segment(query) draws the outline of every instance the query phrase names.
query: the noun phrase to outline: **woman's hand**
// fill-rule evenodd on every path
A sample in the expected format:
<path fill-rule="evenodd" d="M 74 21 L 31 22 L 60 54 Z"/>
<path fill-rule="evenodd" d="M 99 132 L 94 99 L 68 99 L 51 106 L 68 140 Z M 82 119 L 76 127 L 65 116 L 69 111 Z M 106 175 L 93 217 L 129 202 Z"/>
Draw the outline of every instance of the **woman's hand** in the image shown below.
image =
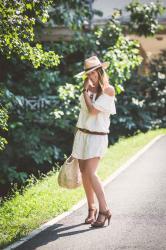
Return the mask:
<path fill-rule="evenodd" d="M 89 86 L 94 87 L 93 83 L 92 82 L 89 78 L 88 75 L 87 77 L 84 81 L 84 88 L 88 88 Z"/>
<path fill-rule="evenodd" d="M 83 87 L 87 89 L 88 89 L 89 85 L 89 78 L 87 77 L 84 81 L 84 86 Z"/>

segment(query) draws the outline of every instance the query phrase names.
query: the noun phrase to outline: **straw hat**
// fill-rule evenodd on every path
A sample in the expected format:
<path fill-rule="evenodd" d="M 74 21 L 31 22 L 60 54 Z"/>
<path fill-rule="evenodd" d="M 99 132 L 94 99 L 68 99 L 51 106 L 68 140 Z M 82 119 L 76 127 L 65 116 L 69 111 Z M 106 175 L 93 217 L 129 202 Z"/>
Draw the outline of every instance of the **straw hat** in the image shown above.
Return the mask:
<path fill-rule="evenodd" d="M 86 73 L 89 73 L 98 68 L 101 67 L 105 69 L 109 66 L 110 63 L 108 62 L 100 62 L 100 61 L 97 56 L 92 56 L 90 57 L 86 59 L 85 58 L 84 65 L 84 71 L 81 72 L 75 75 L 77 77 L 81 76 Z"/>

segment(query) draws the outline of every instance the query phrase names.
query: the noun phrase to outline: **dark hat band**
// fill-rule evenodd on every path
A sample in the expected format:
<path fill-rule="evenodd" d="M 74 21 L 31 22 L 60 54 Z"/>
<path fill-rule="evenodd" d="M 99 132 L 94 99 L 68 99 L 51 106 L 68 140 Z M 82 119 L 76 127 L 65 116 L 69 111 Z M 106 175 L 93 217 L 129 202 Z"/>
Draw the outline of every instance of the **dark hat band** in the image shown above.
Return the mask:
<path fill-rule="evenodd" d="M 96 67 L 101 66 L 102 66 L 102 64 L 98 64 L 98 65 L 85 69 L 85 71 L 88 71 Z"/>

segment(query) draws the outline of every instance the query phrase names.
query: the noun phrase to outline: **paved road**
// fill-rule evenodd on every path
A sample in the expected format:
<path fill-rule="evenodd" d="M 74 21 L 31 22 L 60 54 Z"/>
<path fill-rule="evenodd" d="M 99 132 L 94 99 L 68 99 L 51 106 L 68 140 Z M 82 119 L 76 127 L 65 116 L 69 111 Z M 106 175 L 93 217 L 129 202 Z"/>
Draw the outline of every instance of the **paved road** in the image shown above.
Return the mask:
<path fill-rule="evenodd" d="M 43 250 L 47 249 L 64 250 L 125 250 L 166 250 L 166 136 L 164 136 L 151 146 L 148 151 L 144 152 L 139 158 L 126 169 L 115 179 L 105 187 L 106 195 L 113 215 L 111 219 L 110 226 L 102 228 L 92 228 L 88 225 L 84 225 L 83 222 L 87 214 L 87 205 L 85 205 L 62 220 L 58 223 L 42 232 L 37 236 L 18 247 L 15 249 L 27 250 L 38 249 Z"/>

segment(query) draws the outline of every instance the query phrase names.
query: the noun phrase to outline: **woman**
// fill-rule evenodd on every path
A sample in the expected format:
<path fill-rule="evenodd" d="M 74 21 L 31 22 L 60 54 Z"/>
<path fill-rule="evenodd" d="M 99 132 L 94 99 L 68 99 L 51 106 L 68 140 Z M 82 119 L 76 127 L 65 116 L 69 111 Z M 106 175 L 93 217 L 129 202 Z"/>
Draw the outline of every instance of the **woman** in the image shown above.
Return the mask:
<path fill-rule="evenodd" d="M 116 114 L 116 110 L 114 101 L 115 95 L 114 87 L 109 84 L 108 77 L 105 71 L 109 64 L 108 62 L 101 63 L 99 59 L 95 56 L 93 56 L 85 60 L 84 65 L 85 70 L 77 75 L 81 75 L 86 73 L 87 77 L 84 83 L 83 90 L 80 97 L 81 108 L 76 126 L 77 130 L 75 136 L 71 155 L 71 159 L 74 157 L 78 159 L 82 178 L 82 180 L 86 195 L 88 204 L 88 216 L 85 220 L 85 224 L 90 224 L 94 227 L 99 227 L 104 226 L 106 220 L 108 219 L 108 225 L 110 224 L 111 212 L 107 204 L 105 194 L 100 180 L 96 173 L 97 168 L 99 165 L 99 160 L 103 157 L 108 146 L 108 137 L 110 121 L 110 114 Z M 94 199 L 94 194 L 96 194 L 99 204 L 99 212 L 97 218 L 97 210 Z"/>

